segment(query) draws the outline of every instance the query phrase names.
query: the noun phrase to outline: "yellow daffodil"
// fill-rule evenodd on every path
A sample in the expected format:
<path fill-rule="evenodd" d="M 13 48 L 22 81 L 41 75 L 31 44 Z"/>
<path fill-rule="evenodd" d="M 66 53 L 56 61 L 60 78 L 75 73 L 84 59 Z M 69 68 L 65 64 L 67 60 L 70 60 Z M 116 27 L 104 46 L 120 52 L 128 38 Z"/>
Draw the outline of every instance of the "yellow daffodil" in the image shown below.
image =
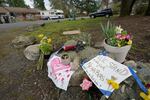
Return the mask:
<path fill-rule="evenodd" d="M 130 45 L 132 44 L 132 40 L 129 40 L 127 44 Z"/>
<path fill-rule="evenodd" d="M 49 43 L 51 43 L 52 40 L 50 39 L 52 38 L 48 38 L 47 41 Z"/>
<path fill-rule="evenodd" d="M 108 84 L 113 85 L 111 86 L 115 89 L 118 89 L 119 88 L 119 84 L 113 80 L 108 80 L 108 82 L 107 80 Z"/>
<path fill-rule="evenodd" d="M 121 33 L 123 30 L 120 25 L 118 26 L 117 26 L 115 30 L 117 34 L 118 33 Z"/>
<path fill-rule="evenodd" d="M 148 95 L 142 92 L 141 91 L 140 95 L 144 100 L 150 100 L 150 89 L 148 89 Z"/>
<path fill-rule="evenodd" d="M 44 36 L 44 34 L 39 34 L 38 36 L 39 38 L 43 38 Z"/>

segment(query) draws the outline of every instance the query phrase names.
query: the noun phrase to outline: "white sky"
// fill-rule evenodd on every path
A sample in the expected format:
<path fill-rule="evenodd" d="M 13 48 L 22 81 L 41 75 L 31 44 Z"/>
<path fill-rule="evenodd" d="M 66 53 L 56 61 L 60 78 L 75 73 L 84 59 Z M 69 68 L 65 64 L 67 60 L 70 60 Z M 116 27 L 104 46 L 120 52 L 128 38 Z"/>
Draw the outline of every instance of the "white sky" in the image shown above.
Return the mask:
<path fill-rule="evenodd" d="M 45 6 L 47 10 L 51 9 L 49 0 L 44 0 Z M 32 9 L 33 7 L 33 0 L 24 0 L 26 4 L 30 6 Z"/>
<path fill-rule="evenodd" d="M 49 0 L 44 0 L 45 6 L 46 9 L 49 10 L 51 9 Z M 30 6 L 32 9 L 33 7 L 33 0 L 24 0 L 26 4 Z M 108 0 L 111 2 L 112 2 L 112 0 Z"/>

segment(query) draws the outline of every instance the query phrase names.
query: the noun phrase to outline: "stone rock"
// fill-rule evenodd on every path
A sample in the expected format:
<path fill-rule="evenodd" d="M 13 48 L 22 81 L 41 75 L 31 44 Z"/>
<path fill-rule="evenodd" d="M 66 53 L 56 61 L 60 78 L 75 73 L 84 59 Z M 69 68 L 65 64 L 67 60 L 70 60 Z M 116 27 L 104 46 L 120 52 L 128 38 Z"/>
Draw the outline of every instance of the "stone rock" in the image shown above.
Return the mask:
<path fill-rule="evenodd" d="M 70 80 L 69 85 L 70 86 L 80 86 L 80 84 L 81 84 L 83 79 L 86 77 L 87 77 L 87 75 L 81 67 L 79 67 L 78 70 L 75 71 Z"/>
<path fill-rule="evenodd" d="M 89 96 L 88 95 L 85 91 L 82 91 L 81 87 L 69 87 L 67 91 L 63 91 L 60 93 L 60 97 L 59 100 L 88 100 Z"/>
<path fill-rule="evenodd" d="M 34 44 L 36 42 L 36 38 L 32 36 L 24 36 L 23 35 L 16 37 L 13 41 L 12 39 L 12 43 L 13 47 L 18 48 L 20 48 L 28 46 Z"/>
<path fill-rule="evenodd" d="M 124 62 L 124 65 L 129 66 L 135 69 L 136 69 L 137 65 L 137 63 L 135 61 L 131 60 Z"/>
<path fill-rule="evenodd" d="M 139 100 L 137 99 L 136 99 L 135 92 L 132 88 L 125 86 L 124 88 L 124 84 L 123 86 L 118 89 L 119 90 L 114 90 L 114 91 L 110 97 L 109 99 L 112 100 L 133 100 L 131 99 Z M 124 89 L 124 90 L 123 91 L 123 89 Z"/>
<path fill-rule="evenodd" d="M 80 58 L 83 59 L 87 58 L 89 60 L 93 58 L 97 55 L 98 55 L 98 54 L 100 50 L 87 46 L 86 48 L 85 46 L 85 49 L 79 52 Z"/>
<path fill-rule="evenodd" d="M 72 45 L 76 45 L 77 43 L 78 42 L 74 40 L 70 40 L 68 41 L 63 45 L 65 46 Z"/>
<path fill-rule="evenodd" d="M 24 53 L 25 57 L 29 60 L 38 60 L 40 54 L 39 45 L 41 44 L 37 44 L 35 45 L 31 45 L 27 47 L 24 51 Z"/>
<path fill-rule="evenodd" d="M 140 78 L 143 82 L 148 83 L 150 82 L 150 63 L 147 63 L 137 62 L 137 64 L 139 67 L 137 69 L 137 73 Z"/>
<path fill-rule="evenodd" d="M 80 67 L 80 58 L 79 57 L 75 57 L 72 62 L 71 65 L 71 70 L 75 71 L 79 69 L 78 68 Z"/>
<path fill-rule="evenodd" d="M 99 99 L 102 100 L 107 100 L 107 99 L 104 95 Z"/>
<path fill-rule="evenodd" d="M 96 42 L 94 46 L 94 48 L 99 48 L 97 49 L 103 48 L 103 42 Z"/>
<path fill-rule="evenodd" d="M 130 87 L 132 87 L 135 82 L 135 79 L 131 76 L 125 80 L 123 81 Z"/>

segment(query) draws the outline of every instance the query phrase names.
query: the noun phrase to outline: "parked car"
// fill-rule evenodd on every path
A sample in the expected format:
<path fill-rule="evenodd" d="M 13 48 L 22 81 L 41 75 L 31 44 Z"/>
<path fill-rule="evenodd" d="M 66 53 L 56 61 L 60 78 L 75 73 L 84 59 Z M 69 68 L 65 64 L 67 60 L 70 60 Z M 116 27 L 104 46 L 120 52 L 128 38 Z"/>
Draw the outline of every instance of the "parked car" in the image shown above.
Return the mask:
<path fill-rule="evenodd" d="M 113 16 L 113 13 L 111 8 L 106 8 L 108 9 L 104 9 L 100 11 L 94 12 L 89 14 L 90 18 L 94 18 L 104 16 L 108 17 Z"/>
<path fill-rule="evenodd" d="M 40 13 L 41 19 L 45 20 L 56 19 L 63 19 L 64 17 L 64 12 L 62 10 L 54 9 L 50 9 L 52 10 L 48 10 L 40 11 Z"/>

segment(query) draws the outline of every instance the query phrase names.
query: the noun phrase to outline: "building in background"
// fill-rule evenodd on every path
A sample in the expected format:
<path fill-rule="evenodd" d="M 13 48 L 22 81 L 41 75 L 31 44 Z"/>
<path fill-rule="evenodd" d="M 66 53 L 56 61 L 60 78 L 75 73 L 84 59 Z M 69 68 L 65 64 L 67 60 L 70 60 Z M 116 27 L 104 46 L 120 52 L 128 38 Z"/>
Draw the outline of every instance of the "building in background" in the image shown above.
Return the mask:
<path fill-rule="evenodd" d="M 5 19 L 7 19 L 7 16 L 10 21 L 11 18 L 15 18 L 17 20 L 36 20 L 40 19 L 40 10 L 36 9 L 27 8 L 13 7 L 0 7 L 0 15 L 2 20 L 3 20 L 2 17 L 4 18 L 4 19 L 6 23 L 8 23 L 7 20 L 6 21 Z"/>

